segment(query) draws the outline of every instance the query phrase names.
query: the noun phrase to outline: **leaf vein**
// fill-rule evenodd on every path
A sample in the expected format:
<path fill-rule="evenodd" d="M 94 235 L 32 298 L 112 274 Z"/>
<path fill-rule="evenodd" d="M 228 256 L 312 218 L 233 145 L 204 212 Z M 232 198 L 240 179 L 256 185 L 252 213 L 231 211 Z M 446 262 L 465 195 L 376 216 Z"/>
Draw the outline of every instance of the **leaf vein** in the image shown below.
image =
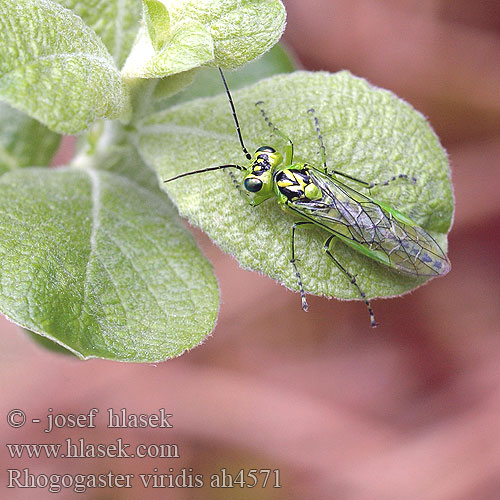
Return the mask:
<path fill-rule="evenodd" d="M 97 251 L 97 232 L 100 226 L 100 220 L 99 222 L 101 205 L 100 199 L 101 195 L 100 182 L 98 175 L 94 170 L 88 169 L 84 171 L 89 175 L 91 187 L 91 201 L 92 205 L 91 218 L 91 231 L 89 243 L 90 247 L 89 256 L 87 261 L 85 275 L 83 285 L 84 285 L 82 305 L 79 320 L 81 330 L 83 333 L 83 315 L 85 310 L 85 306 L 88 299 L 88 288 L 91 265 Z"/>

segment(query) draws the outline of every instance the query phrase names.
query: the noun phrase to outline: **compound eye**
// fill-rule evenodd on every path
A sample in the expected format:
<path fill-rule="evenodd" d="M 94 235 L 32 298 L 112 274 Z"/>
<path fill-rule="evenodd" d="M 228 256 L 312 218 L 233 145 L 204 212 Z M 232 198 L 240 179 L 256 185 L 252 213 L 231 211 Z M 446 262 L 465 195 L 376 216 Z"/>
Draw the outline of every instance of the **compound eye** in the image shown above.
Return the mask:
<path fill-rule="evenodd" d="M 263 185 L 262 181 L 259 179 L 253 177 L 249 177 L 244 180 L 244 187 L 249 191 L 254 193 L 260 191 Z"/>
<path fill-rule="evenodd" d="M 262 146 L 256 150 L 256 153 L 262 152 L 269 153 L 275 153 L 276 151 L 275 149 L 269 146 Z"/>

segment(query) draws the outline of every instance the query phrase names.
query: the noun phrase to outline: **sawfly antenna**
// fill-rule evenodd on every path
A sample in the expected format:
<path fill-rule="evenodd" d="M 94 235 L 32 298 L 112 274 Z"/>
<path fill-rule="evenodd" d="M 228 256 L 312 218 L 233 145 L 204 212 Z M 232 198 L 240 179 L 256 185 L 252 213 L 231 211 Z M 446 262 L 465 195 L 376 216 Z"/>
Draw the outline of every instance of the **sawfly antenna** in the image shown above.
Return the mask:
<path fill-rule="evenodd" d="M 251 160 L 252 156 L 248 151 L 244 144 L 238 119 L 236 113 L 235 107 L 225 77 L 221 68 L 219 67 L 219 71 L 227 94 L 232 111 L 232 113 L 236 128 L 240 144 L 245 155 L 248 160 Z"/>
<path fill-rule="evenodd" d="M 245 170 L 244 168 L 238 165 L 229 164 L 227 165 L 220 165 L 222 166 L 211 167 L 199 170 L 183 173 L 166 180 L 162 181 L 164 182 L 168 182 L 187 176 L 216 170 L 230 168 L 235 168 L 239 170 Z"/>

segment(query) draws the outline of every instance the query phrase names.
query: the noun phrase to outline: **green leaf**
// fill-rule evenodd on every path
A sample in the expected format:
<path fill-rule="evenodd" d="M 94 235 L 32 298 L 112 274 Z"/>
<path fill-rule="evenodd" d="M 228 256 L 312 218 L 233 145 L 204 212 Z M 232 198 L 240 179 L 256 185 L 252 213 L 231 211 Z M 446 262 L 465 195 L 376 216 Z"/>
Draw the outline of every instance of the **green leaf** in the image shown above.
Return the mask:
<path fill-rule="evenodd" d="M 144 17 L 149 36 L 152 44 L 155 51 L 158 51 L 168 41 L 170 32 L 170 20 L 168 12 L 164 4 L 158 0 L 143 0 L 144 12 Z"/>
<path fill-rule="evenodd" d="M 84 168 L 92 168 L 98 170 L 102 170 L 120 175 L 129 179 L 140 186 L 167 199 L 167 195 L 159 189 L 157 175 L 155 171 L 145 164 L 134 145 L 135 139 L 135 134 L 129 131 L 118 122 L 98 122 L 92 131 L 98 138 L 94 138 L 92 133 L 81 138 L 77 143 L 78 153 L 71 163 L 71 167 Z"/>
<path fill-rule="evenodd" d="M 155 192 L 119 175 L 91 169 L 62 169 L 50 170 L 33 168 L 8 173 L 0 178 L 0 223 L 2 234 L 0 242 L 0 311 L 21 326 L 55 340 L 82 358 L 98 357 L 115 360 L 153 362 L 176 356 L 201 342 L 214 326 L 217 310 L 217 285 L 210 266 L 201 255 L 189 233 L 177 222 L 175 212 L 167 199 L 159 190 Z"/>
<path fill-rule="evenodd" d="M 401 172 L 417 177 L 416 185 L 403 181 L 372 189 L 372 196 L 403 212 L 433 234 L 444 247 L 451 222 L 453 203 L 446 153 L 423 116 L 389 91 L 375 88 L 345 71 L 338 74 L 298 72 L 273 77 L 236 92 L 233 96 L 247 148 L 251 151 L 262 145 L 271 145 L 283 152 L 285 141 L 273 135 L 254 104 L 261 99 L 271 121 L 295 142 L 295 161 L 320 165 L 318 138 L 308 109 L 314 107 L 321 126 L 329 166 L 367 181 L 384 180 Z M 225 251 L 235 256 L 243 267 L 261 271 L 297 291 L 297 281 L 289 261 L 290 247 L 290 231 L 294 218 L 282 211 L 273 198 L 255 208 L 249 207 L 234 187 L 226 170 L 187 177 L 163 185 L 180 211 L 193 224 L 200 227 Z M 165 180 L 182 172 L 231 163 L 247 164 L 239 146 L 227 98 L 222 96 L 194 100 L 153 115 L 141 122 L 139 148 L 142 156 Z M 357 291 L 323 253 L 323 243 L 328 235 L 322 229 L 304 227 L 297 230 L 297 254 L 306 292 L 341 298 L 358 298 Z M 419 285 L 422 281 L 396 272 L 360 254 L 338 241 L 333 248 L 338 259 L 352 273 L 370 297 L 398 295 Z"/>
<path fill-rule="evenodd" d="M 100 37 L 112 55 L 118 67 L 122 66 L 132 46 L 140 24 L 141 12 L 141 4 L 139 0 L 92 0 L 91 2 L 78 0 L 58 0 L 65 7 L 72 10 L 82 18 Z"/>
<path fill-rule="evenodd" d="M 238 89 L 259 81 L 265 78 L 279 74 L 292 72 L 298 68 L 292 53 L 287 50 L 282 44 L 278 43 L 261 57 L 248 63 L 234 71 L 226 71 L 225 76 L 231 89 Z M 213 85 L 206 85 L 210 90 L 210 94 L 200 94 L 200 96 L 211 95 L 216 95 L 224 92 L 221 88 L 220 75 L 216 74 L 217 78 L 214 78 L 215 71 L 211 70 Z"/>
<path fill-rule="evenodd" d="M 155 52 L 145 28 L 141 27 L 134 47 L 122 71 L 124 78 L 154 78 L 172 75 L 183 72 L 209 62 L 213 59 L 213 42 L 209 33 L 201 23 L 192 21 L 191 23 L 181 26 L 171 37 L 159 52 Z"/>
<path fill-rule="evenodd" d="M 231 67 L 240 66 L 264 53 L 278 41 L 284 29 L 286 15 L 283 5 L 280 0 L 194 0 L 161 0 L 168 13 L 169 23 L 166 27 L 166 15 L 161 9 L 147 10 L 146 20 L 139 32 L 132 51 L 123 68 L 123 73 L 126 78 L 149 78 L 162 77 L 182 72 L 204 65 Z M 161 37 L 156 36 L 161 31 Z"/>
<path fill-rule="evenodd" d="M 158 101 L 163 101 L 172 96 L 177 94 L 184 89 L 190 87 L 193 82 L 197 79 L 197 75 L 201 72 L 203 72 L 204 69 L 197 68 L 183 72 L 175 74 L 161 79 L 155 80 L 157 83 L 151 96 L 149 101 L 150 107 L 153 107 L 153 100 Z"/>
<path fill-rule="evenodd" d="M 98 118 L 117 118 L 125 112 L 128 102 L 126 88 L 112 58 L 100 39 L 78 16 L 50 0 L 4 0 L 0 5 L 0 98 L 40 121 L 56 132 L 71 134 L 85 129 Z"/>
<path fill-rule="evenodd" d="M 148 80 L 154 83 L 153 91 L 146 85 L 142 85 L 135 94 L 138 98 L 135 105 L 136 114 L 135 119 L 143 117 L 152 112 L 167 108 L 177 103 L 200 97 L 216 95 L 225 92 L 218 69 L 213 68 L 198 68 L 157 80 Z M 278 43 L 261 57 L 234 71 L 227 72 L 226 78 L 230 87 L 234 89 L 256 82 L 263 78 L 282 73 L 294 71 L 295 67 L 292 56 Z M 146 80 L 140 80 L 142 84 Z"/>
<path fill-rule="evenodd" d="M 234 71 L 226 71 L 225 76 L 230 88 L 235 90 L 242 87 L 276 74 L 291 72 L 296 68 L 291 55 L 278 43 L 261 57 Z M 225 92 L 222 84 L 220 75 L 218 70 L 213 68 L 201 68 L 160 80 L 153 94 L 153 98 L 159 99 L 170 94 L 164 90 L 164 86 L 173 87 L 169 80 L 185 75 L 192 75 L 194 82 L 182 91 L 156 105 L 157 110 L 199 97 L 214 96 Z"/>
<path fill-rule="evenodd" d="M 18 111 L 6 104 L 0 102 L 0 175 L 8 171 L 16 168 L 36 165 L 39 166 L 48 166 L 58 147 L 61 137 L 25 114 Z"/>

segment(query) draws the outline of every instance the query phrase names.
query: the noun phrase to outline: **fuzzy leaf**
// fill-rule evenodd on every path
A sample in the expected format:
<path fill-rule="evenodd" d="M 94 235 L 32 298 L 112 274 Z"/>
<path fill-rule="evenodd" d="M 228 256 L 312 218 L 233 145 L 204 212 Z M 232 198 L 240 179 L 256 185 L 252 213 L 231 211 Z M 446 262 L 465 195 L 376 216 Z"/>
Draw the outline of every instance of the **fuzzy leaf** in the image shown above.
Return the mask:
<path fill-rule="evenodd" d="M 160 45 L 156 37 L 165 14 L 160 9 L 148 10 L 146 22 L 140 30 L 131 53 L 124 66 L 123 73 L 126 78 L 140 77 L 145 78 L 163 77 L 189 70 L 204 65 L 235 67 L 242 65 L 264 53 L 278 41 L 285 27 L 285 11 L 281 0 L 161 0 L 168 13 L 169 24 L 168 31 L 164 29 Z M 146 28 L 154 26 L 153 30 Z"/>
<path fill-rule="evenodd" d="M 213 40 L 203 24 L 194 21 L 178 28 L 160 50 L 156 53 L 144 26 L 140 28 L 136 43 L 123 69 L 123 77 L 128 78 L 153 78 L 167 76 L 183 72 L 209 62 L 213 59 Z"/>
<path fill-rule="evenodd" d="M 94 0 L 90 1 L 72 0 L 59 0 L 59 3 L 65 7 L 72 10 L 82 18 L 100 37 L 112 55 L 118 67 L 122 66 L 132 46 L 140 24 L 141 14 L 141 5 L 139 0 Z"/>
<path fill-rule="evenodd" d="M 153 112 L 173 106 L 177 103 L 200 97 L 216 95 L 225 92 L 223 87 L 218 69 L 205 67 L 207 68 L 197 68 L 160 79 L 152 80 L 137 79 L 133 82 L 139 86 L 132 92 L 134 102 L 134 123 Z M 277 44 L 261 57 L 234 71 L 227 71 L 226 77 L 230 87 L 235 89 L 258 81 L 263 78 L 273 75 L 293 71 L 295 67 L 292 57 L 284 48 Z"/>
<path fill-rule="evenodd" d="M 117 174 L 89 169 L 61 169 L 53 170 L 32 168 L 8 173 L 0 177 L 0 311 L 21 326 L 56 341 L 82 358 L 96 357 L 125 361 L 160 361 L 177 355 L 201 342 L 213 327 L 217 311 L 217 286 L 209 264 L 201 255 L 189 233 L 177 222 L 175 212 L 165 196 L 159 190 L 155 192 Z"/>
<path fill-rule="evenodd" d="M 98 137 L 95 141 L 90 133 L 80 139 L 77 144 L 77 154 L 71 163 L 71 167 L 84 168 L 93 168 L 97 170 L 103 170 L 129 179 L 140 186 L 162 196 L 168 200 L 168 196 L 159 189 L 158 181 L 156 172 L 143 161 L 134 145 L 135 135 L 117 121 L 108 121 L 96 124 L 94 131 Z"/>
<path fill-rule="evenodd" d="M 168 90 L 174 86 L 169 80 L 180 80 L 182 76 L 185 83 L 190 75 L 195 80 L 192 84 L 185 86 L 185 89 L 166 100 L 156 103 L 156 111 L 171 106 L 177 103 L 187 101 L 199 97 L 213 96 L 225 93 L 218 70 L 214 68 L 201 68 L 160 80 L 152 97 L 159 100 L 169 95 Z M 258 81 L 264 78 L 277 74 L 291 72 L 296 68 L 291 55 L 278 43 L 261 57 L 233 71 L 226 71 L 225 74 L 229 87 L 234 90 Z M 175 94 L 171 90 L 170 95 Z"/>
<path fill-rule="evenodd" d="M 203 70 L 197 68 L 183 72 L 175 74 L 158 80 L 153 92 L 152 97 L 156 102 L 153 104 L 158 104 L 158 100 L 163 102 L 171 96 L 176 95 L 184 89 L 190 87 L 194 80 L 196 80 L 198 73 Z M 152 100 L 150 98 L 150 105 Z"/>
<path fill-rule="evenodd" d="M 320 165 L 318 138 L 308 109 L 314 107 L 320 123 L 330 166 L 367 181 L 384 180 L 400 172 L 417 177 L 417 185 L 402 181 L 372 189 L 372 196 L 401 211 L 434 235 L 445 248 L 453 211 L 453 200 L 446 153 L 423 116 L 389 91 L 376 88 L 344 71 L 336 74 L 298 72 L 273 77 L 236 92 L 233 96 L 247 148 L 251 151 L 263 145 L 270 145 L 283 152 L 285 141 L 271 134 L 254 103 L 263 99 L 270 120 L 294 141 L 295 149 L 294 161 Z M 271 199 L 255 208 L 248 206 L 234 187 L 226 170 L 187 177 L 163 185 L 180 211 L 193 224 L 200 227 L 225 251 L 235 256 L 243 267 L 261 271 L 297 291 L 297 281 L 289 261 L 291 226 L 294 220 Z M 223 95 L 188 102 L 158 113 L 144 120 L 140 128 L 139 150 L 146 161 L 155 167 L 162 178 L 167 179 L 179 173 L 229 163 L 247 164 L 238 142 L 227 98 Z M 311 293 L 350 299 L 359 298 L 355 289 L 323 253 L 323 243 L 328 235 L 319 228 L 304 227 L 297 230 L 297 255 L 305 290 Z M 399 295 L 421 284 L 423 280 L 402 275 L 358 253 L 337 240 L 333 248 L 338 260 L 352 272 L 369 297 Z M 360 191 L 359 185 L 350 184 Z"/>
<path fill-rule="evenodd" d="M 127 91 L 111 56 L 97 35 L 75 14 L 50 0 L 4 0 L 0 5 L 0 98 L 40 121 L 56 132 L 71 134 L 85 129 L 98 118 L 117 118 L 124 112 L 127 105 Z"/>
<path fill-rule="evenodd" d="M 7 104 L 0 102 L 0 175 L 8 171 L 20 167 L 35 166 L 48 166 L 58 147 L 61 137 L 25 114 L 16 110 Z"/>
<path fill-rule="evenodd" d="M 143 0 L 144 11 L 144 19 L 151 42 L 155 51 L 158 51 L 168 40 L 170 32 L 170 20 L 167 8 L 165 6 L 160 0 Z"/>

